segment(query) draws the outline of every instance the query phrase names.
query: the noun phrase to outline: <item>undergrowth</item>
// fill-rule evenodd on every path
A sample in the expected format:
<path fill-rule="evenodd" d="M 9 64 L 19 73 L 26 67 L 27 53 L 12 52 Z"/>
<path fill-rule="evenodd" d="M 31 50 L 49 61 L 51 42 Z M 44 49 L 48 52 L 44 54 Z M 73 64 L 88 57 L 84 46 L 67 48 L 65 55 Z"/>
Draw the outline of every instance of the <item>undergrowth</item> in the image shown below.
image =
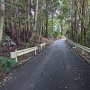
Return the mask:
<path fill-rule="evenodd" d="M 0 66 L 3 70 L 5 72 L 9 72 L 13 67 L 14 69 L 14 67 L 19 65 L 19 63 L 17 63 L 14 59 L 10 59 L 5 57 L 0 57 Z"/>

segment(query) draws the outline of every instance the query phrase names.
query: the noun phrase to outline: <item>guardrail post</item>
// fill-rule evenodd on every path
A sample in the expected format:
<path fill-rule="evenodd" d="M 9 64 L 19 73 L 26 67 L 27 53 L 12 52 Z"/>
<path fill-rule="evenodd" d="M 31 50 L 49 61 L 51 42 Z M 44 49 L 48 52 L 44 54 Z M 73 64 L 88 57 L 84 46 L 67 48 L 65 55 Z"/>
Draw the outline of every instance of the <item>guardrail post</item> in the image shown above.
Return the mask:
<path fill-rule="evenodd" d="M 18 62 L 17 57 L 17 48 L 15 51 L 16 55 L 15 59 L 17 63 Z"/>
<path fill-rule="evenodd" d="M 84 55 L 84 49 L 82 52 L 82 55 Z"/>
<path fill-rule="evenodd" d="M 41 49 L 42 51 L 42 47 L 41 45 Z"/>
<path fill-rule="evenodd" d="M 45 49 L 45 44 L 44 47 Z"/>
<path fill-rule="evenodd" d="M 36 49 L 35 51 L 35 56 L 36 54 Z"/>

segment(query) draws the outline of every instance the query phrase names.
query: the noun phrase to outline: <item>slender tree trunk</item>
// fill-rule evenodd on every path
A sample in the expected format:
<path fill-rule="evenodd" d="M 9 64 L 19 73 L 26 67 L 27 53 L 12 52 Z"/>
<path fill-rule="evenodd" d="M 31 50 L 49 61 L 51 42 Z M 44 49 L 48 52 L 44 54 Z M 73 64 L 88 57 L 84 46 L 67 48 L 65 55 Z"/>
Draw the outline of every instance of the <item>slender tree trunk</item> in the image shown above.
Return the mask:
<path fill-rule="evenodd" d="M 30 39 L 31 45 L 32 43 L 32 42 L 34 39 L 35 34 L 36 34 L 36 30 L 37 22 L 38 10 L 38 0 L 36 1 L 36 5 L 35 4 L 36 8 L 34 6 L 34 13 L 35 11 L 34 18 L 34 30 L 33 30 L 35 33 L 32 33 L 32 35 Z M 34 0 L 33 0 L 34 4 L 35 2 Z"/>
<path fill-rule="evenodd" d="M 44 21 L 42 17 L 42 35 L 44 35 Z"/>
<path fill-rule="evenodd" d="M 54 15 L 52 11 L 52 25 L 51 36 L 52 40 L 53 38 L 53 32 L 54 30 L 53 31 L 54 26 L 54 22 L 53 18 L 54 20 Z"/>
<path fill-rule="evenodd" d="M 17 25 L 18 27 L 17 22 L 19 15 L 16 14 L 18 14 L 18 10 L 19 9 L 15 8 L 15 23 L 14 24 L 15 30 L 17 41 L 17 43 L 19 38 L 17 37 L 19 37 L 19 33 L 17 32 L 19 32 L 17 27 Z M 20 28 L 20 22 L 19 24 L 19 30 Z"/>
<path fill-rule="evenodd" d="M 74 39 L 74 22 L 73 18 L 74 18 L 73 14 L 71 14 L 71 20 L 72 18 L 71 27 L 71 37 L 73 41 Z M 74 4 L 72 0 L 72 11 L 74 8 Z"/>
<path fill-rule="evenodd" d="M 30 13 L 29 9 L 30 10 L 29 8 L 30 4 L 29 0 L 27 0 L 26 3 L 26 14 L 27 20 L 26 25 L 27 23 L 26 28 L 27 26 L 26 30 L 27 28 L 27 34 L 30 29 L 30 22 L 29 24 L 30 20 L 29 11 Z"/>
<path fill-rule="evenodd" d="M 4 18 L 5 8 L 4 0 L 1 0 L 0 2 L 2 2 L 2 4 L 0 6 L 2 13 L 1 12 L 0 23 L 0 43 L 2 41 L 3 33 L 4 22 Z"/>
<path fill-rule="evenodd" d="M 40 24 L 39 31 L 39 35 L 38 44 L 40 42 L 40 38 L 42 33 L 42 16 L 39 16 L 39 21 L 40 19 L 39 23 L 40 22 L 39 26 Z"/>
<path fill-rule="evenodd" d="M 85 8 L 85 5 L 84 7 L 85 0 L 83 0 L 81 1 L 82 7 L 82 13 L 81 26 L 81 44 L 84 45 L 84 27 L 83 29 L 84 25 L 84 18 L 85 10 L 84 12 Z"/>
<path fill-rule="evenodd" d="M 31 20 L 32 16 L 31 7 L 31 2 L 33 1 L 30 0 L 30 5 L 29 7 L 30 11 L 29 9 L 30 13 L 29 11 L 30 18 Z M 29 24 L 30 24 L 29 28 L 31 31 L 32 27 L 32 22 L 30 20 Z"/>
<path fill-rule="evenodd" d="M 86 14 L 85 9 L 86 11 L 86 2 L 87 1 L 83 0 L 83 9 L 84 17 L 83 15 L 84 20 L 83 18 L 84 25 L 83 26 L 84 31 L 83 34 L 84 32 L 83 38 L 84 36 L 84 42 L 83 40 L 84 45 L 86 45 L 87 39 L 86 35 L 87 29 L 86 25 L 87 27 L 87 23 L 85 22 Z"/>
<path fill-rule="evenodd" d="M 75 35 L 74 33 L 75 36 L 75 40 L 74 38 L 75 42 L 78 42 L 77 29 L 77 14 L 76 5 L 76 1 L 74 1 L 74 18 L 75 16 L 74 20 L 75 18 L 74 27 Z"/>
<path fill-rule="evenodd" d="M 46 33 L 45 37 L 47 38 L 48 36 L 48 11 L 46 11 Z M 49 8 L 47 8 L 48 6 L 48 1 L 46 0 L 46 10 Z"/>
<path fill-rule="evenodd" d="M 46 14 L 46 39 L 48 36 L 48 14 Z"/>
<path fill-rule="evenodd" d="M 54 16 L 52 12 L 52 32 L 53 30 L 53 20 Z"/>
<path fill-rule="evenodd" d="M 90 30 L 90 13 L 89 16 L 89 25 L 88 29 Z"/>
<path fill-rule="evenodd" d="M 61 36 L 63 34 L 62 31 L 63 31 L 62 20 L 61 21 Z"/>
<path fill-rule="evenodd" d="M 34 31 L 36 31 L 37 22 L 38 10 L 38 0 L 37 1 L 36 6 L 35 17 L 35 22 Z"/>
<path fill-rule="evenodd" d="M 13 8 L 9 7 L 9 14 L 8 12 L 9 20 L 9 28 L 11 35 L 12 40 L 13 38 L 13 31 L 12 18 L 12 9 Z M 11 2 L 10 0 L 8 1 Z"/>

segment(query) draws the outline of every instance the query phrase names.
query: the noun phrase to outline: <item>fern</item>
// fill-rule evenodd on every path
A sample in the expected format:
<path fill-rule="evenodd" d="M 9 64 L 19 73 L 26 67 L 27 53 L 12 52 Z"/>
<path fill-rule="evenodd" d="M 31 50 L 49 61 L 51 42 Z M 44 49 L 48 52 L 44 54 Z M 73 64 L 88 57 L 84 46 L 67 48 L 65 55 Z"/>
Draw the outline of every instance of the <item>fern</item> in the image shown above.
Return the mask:
<path fill-rule="evenodd" d="M 9 72 L 12 68 L 18 65 L 20 65 L 13 59 L 9 59 L 4 57 L 0 57 L 0 66 L 5 72 Z"/>
<path fill-rule="evenodd" d="M 13 46 L 11 45 L 16 46 L 16 43 L 7 35 L 5 35 L 3 39 L 7 42 L 3 42 L 2 45 L 5 46 Z"/>

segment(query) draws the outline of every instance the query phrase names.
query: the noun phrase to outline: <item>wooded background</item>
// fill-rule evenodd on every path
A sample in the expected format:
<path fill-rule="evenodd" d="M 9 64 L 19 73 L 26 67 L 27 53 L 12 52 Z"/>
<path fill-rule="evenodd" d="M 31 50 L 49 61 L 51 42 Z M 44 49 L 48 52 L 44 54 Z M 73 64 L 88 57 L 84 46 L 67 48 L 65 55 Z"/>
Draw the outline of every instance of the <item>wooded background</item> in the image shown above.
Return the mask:
<path fill-rule="evenodd" d="M 40 43 L 40 36 L 42 36 L 48 38 L 59 37 L 60 39 L 64 35 L 70 38 L 74 41 L 83 45 L 90 47 L 90 0 L 0 0 L 0 42 L 6 42 L 5 39 L 6 38 L 13 40 L 13 45 L 15 45 L 16 43 L 17 46 L 21 44 L 24 45 L 28 44 L 32 45 L 32 43 L 36 41 L 36 42 Z M 6 43 L 2 44 L 5 45 L 5 44 Z"/>

